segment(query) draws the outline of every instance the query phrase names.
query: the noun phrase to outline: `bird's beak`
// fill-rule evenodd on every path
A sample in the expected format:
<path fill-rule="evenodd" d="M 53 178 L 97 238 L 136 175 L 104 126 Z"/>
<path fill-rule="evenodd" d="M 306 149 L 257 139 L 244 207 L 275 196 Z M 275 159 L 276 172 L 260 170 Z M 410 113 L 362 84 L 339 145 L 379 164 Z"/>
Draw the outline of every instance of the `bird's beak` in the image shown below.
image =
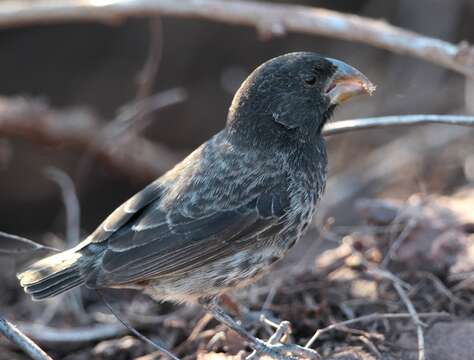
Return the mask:
<path fill-rule="evenodd" d="M 327 96 L 329 97 L 331 104 L 340 104 L 355 96 L 363 94 L 372 95 L 376 88 L 368 79 L 366 76 L 356 69 L 341 61 L 331 58 L 327 58 L 337 69 L 328 84 L 325 90 Z"/>

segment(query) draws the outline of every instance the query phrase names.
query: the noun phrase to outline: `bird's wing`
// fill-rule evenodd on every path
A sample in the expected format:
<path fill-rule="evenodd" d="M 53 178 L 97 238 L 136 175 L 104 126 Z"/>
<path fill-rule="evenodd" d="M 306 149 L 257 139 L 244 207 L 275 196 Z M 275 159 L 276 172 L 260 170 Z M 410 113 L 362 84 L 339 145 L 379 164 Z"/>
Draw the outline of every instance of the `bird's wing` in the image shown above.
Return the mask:
<path fill-rule="evenodd" d="M 138 214 L 142 212 L 145 207 L 160 197 L 162 190 L 158 182 L 153 182 L 136 194 L 110 214 L 102 223 L 83 243 L 79 244 L 79 247 L 83 247 L 92 243 L 100 243 L 108 240 L 110 236 L 114 234 L 126 224 L 133 220 Z"/>
<path fill-rule="evenodd" d="M 123 219 L 112 223 L 123 225 L 108 238 L 101 263 L 96 267 L 95 273 L 88 282 L 89 286 L 110 286 L 157 278 L 181 272 L 187 272 L 213 262 L 227 255 L 241 251 L 252 245 L 257 238 L 265 239 L 276 234 L 284 228 L 283 219 L 289 206 L 289 200 L 285 191 L 273 190 L 255 197 L 242 206 L 226 210 L 214 210 L 199 214 L 185 215 L 179 209 L 164 211 L 160 206 L 160 200 L 150 203 L 128 218 L 128 222 L 123 223 Z"/>

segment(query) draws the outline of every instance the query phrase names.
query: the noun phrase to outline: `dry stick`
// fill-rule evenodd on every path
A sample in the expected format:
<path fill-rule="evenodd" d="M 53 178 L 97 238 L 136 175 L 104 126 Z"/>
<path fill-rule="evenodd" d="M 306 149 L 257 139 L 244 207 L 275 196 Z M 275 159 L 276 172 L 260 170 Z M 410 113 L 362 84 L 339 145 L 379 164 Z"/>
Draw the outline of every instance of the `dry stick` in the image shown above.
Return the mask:
<path fill-rule="evenodd" d="M 391 281 L 400 298 L 405 305 L 416 327 L 417 332 L 418 350 L 418 360 L 425 360 L 425 354 L 424 343 L 425 345 L 423 327 L 426 326 L 420 319 L 419 315 L 416 310 L 407 293 L 405 288 L 410 288 L 410 285 L 388 270 L 380 268 L 381 267 L 371 265 L 361 252 L 356 249 L 349 243 L 348 244 L 352 247 L 353 251 L 359 255 L 359 258 L 366 268 L 366 272 L 376 277 L 384 278 Z"/>
<path fill-rule="evenodd" d="M 80 209 L 79 202 L 73 181 L 68 174 L 59 169 L 52 167 L 45 168 L 46 175 L 60 187 L 66 214 L 66 242 L 69 248 L 74 246 L 80 241 Z"/>
<path fill-rule="evenodd" d="M 46 344 L 50 346 L 58 346 L 94 342 L 126 335 L 129 331 L 121 324 L 117 323 L 90 325 L 92 326 L 83 326 L 72 328 L 58 328 L 40 324 L 18 323 L 18 327 L 25 333 L 36 341 L 42 344 Z"/>
<path fill-rule="evenodd" d="M 173 360 L 181 360 L 173 354 L 169 351 L 168 351 L 164 345 L 156 341 L 157 340 L 153 341 L 141 333 L 131 325 L 127 322 L 121 318 L 111 305 L 106 299 L 102 292 L 98 290 L 95 291 L 99 296 L 102 301 L 113 315 L 117 318 L 122 325 L 132 333 L 139 339 L 146 343 L 147 343 L 159 351 L 164 355 Z"/>
<path fill-rule="evenodd" d="M 330 331 L 335 330 L 341 327 L 346 327 L 346 326 L 362 322 L 368 322 L 385 319 L 401 319 L 410 318 L 413 316 L 409 313 L 373 313 L 371 314 L 365 315 L 333 324 L 321 329 L 318 329 L 312 337 L 307 343 L 304 347 L 311 347 L 318 338 L 323 334 Z M 451 315 L 443 312 L 433 312 L 431 313 L 420 313 L 417 315 L 421 318 L 422 317 L 447 317 Z"/>
<path fill-rule="evenodd" d="M 187 97 L 186 91 L 182 88 L 178 88 L 174 88 L 143 98 L 138 99 L 124 106 L 120 111 L 117 117 L 103 128 L 101 136 L 103 141 L 110 142 L 113 144 L 120 143 L 117 139 L 121 140 L 125 137 L 130 138 L 148 124 L 143 124 L 143 119 L 145 115 L 163 108 L 185 101 Z M 108 144 L 104 144 L 106 147 Z"/>
<path fill-rule="evenodd" d="M 339 121 L 326 124 L 323 129 L 323 135 L 328 136 L 349 132 L 378 128 L 382 128 L 412 125 L 438 124 L 457 125 L 474 127 L 474 116 L 456 115 L 415 114 L 417 115 L 385 116 L 379 117 L 364 118 Z"/>
<path fill-rule="evenodd" d="M 120 109 L 118 116 L 112 121 L 97 129 L 97 133 L 93 135 L 98 146 L 94 148 L 86 148 L 80 161 L 78 166 L 77 175 L 79 185 L 94 163 L 95 159 L 100 159 L 101 155 L 101 150 L 106 151 L 111 154 L 118 153 L 122 156 L 128 156 L 124 151 L 128 146 L 137 147 L 137 151 L 140 151 L 144 138 L 139 139 L 138 133 L 149 124 L 147 115 L 162 108 L 184 101 L 187 97 L 185 90 L 181 88 L 173 88 L 142 99 L 137 97 L 138 100 L 129 103 Z M 164 159 L 166 162 L 166 167 L 161 171 L 152 176 L 147 173 L 152 169 L 144 169 L 135 175 L 130 170 L 130 177 L 138 177 L 142 180 L 148 181 L 157 177 L 174 165 L 180 158 L 169 151 L 163 152 L 163 148 L 159 149 L 159 145 L 152 145 L 149 152 L 137 152 L 136 157 L 151 164 L 154 160 L 160 166 Z M 119 168 L 124 172 L 129 171 L 128 166 L 124 164 L 125 168 Z M 175 157 L 175 161 L 167 161 L 169 156 Z M 137 161 L 137 158 L 129 160 Z M 142 173 L 146 174 L 144 177 Z"/>
<path fill-rule="evenodd" d="M 51 346 L 67 347 L 68 345 L 72 345 L 91 342 L 96 342 L 107 339 L 119 337 L 128 333 L 128 329 L 124 327 L 121 323 L 103 323 L 87 326 L 81 326 L 72 328 L 56 327 L 36 323 L 34 324 L 22 322 L 17 324 L 22 331 L 37 342 Z M 140 329 L 149 327 L 161 323 L 169 315 L 157 316 L 147 316 L 145 320 L 142 316 L 137 316 L 133 315 L 129 315 L 132 325 Z M 110 318 L 116 318 L 112 314 Z M 104 321 L 103 318 L 99 320 Z"/>
<path fill-rule="evenodd" d="M 0 231 L 0 254 L 7 254 L 16 256 L 21 254 L 30 253 L 42 250 L 46 252 L 59 252 L 60 250 L 40 244 L 29 239 Z"/>
<path fill-rule="evenodd" d="M 470 303 L 464 300 L 453 294 L 451 290 L 447 288 L 439 278 L 435 275 L 429 272 L 420 271 L 422 272 L 417 272 L 417 274 L 432 281 L 439 292 L 446 296 L 450 301 L 457 305 L 468 309 L 472 311 L 474 308 L 474 303 Z"/>
<path fill-rule="evenodd" d="M 398 277 L 389 271 L 384 269 L 381 269 L 377 267 L 373 267 L 366 272 L 383 277 L 391 281 L 400 298 L 405 305 L 416 327 L 418 347 L 418 360 L 425 360 L 425 346 L 423 326 L 427 326 L 420 319 L 418 314 L 405 289 L 409 285 L 403 281 Z M 367 266 L 369 262 L 365 262 Z"/>
<path fill-rule="evenodd" d="M 386 268 L 396 253 L 418 224 L 416 219 L 410 218 L 407 222 L 406 226 L 402 230 L 398 237 L 393 241 L 389 249 L 380 264 L 381 268 Z"/>
<path fill-rule="evenodd" d="M 148 55 L 144 65 L 137 77 L 137 81 L 138 87 L 136 96 L 136 100 L 142 100 L 152 94 L 153 85 L 161 63 L 163 52 L 163 27 L 161 18 L 157 17 L 149 20 L 149 46 Z"/>
<path fill-rule="evenodd" d="M 0 135 L 15 136 L 26 138 L 34 142 L 52 145 L 62 145 L 81 150 L 94 152 L 100 160 L 134 179 L 139 179 L 147 181 L 155 178 L 173 166 L 181 157 L 165 147 L 142 138 L 132 137 L 128 138 L 118 147 L 104 146 L 104 141 L 100 138 L 101 130 L 100 120 L 90 111 L 78 108 L 61 111 L 51 109 L 45 103 L 38 100 L 19 98 L 0 98 Z M 172 105 L 168 103 L 163 106 Z M 147 105 L 152 108 L 151 104 Z"/>
<path fill-rule="evenodd" d="M 80 240 L 80 207 L 74 183 L 68 174 L 61 170 L 53 167 L 49 167 L 45 169 L 46 175 L 60 187 L 66 215 L 66 225 L 65 234 L 67 247 L 70 248 L 78 244 Z M 81 293 L 81 289 L 76 289 L 69 293 L 60 295 L 60 301 L 67 300 L 66 307 L 76 318 L 80 322 L 84 323 L 89 317 L 85 312 Z M 48 323 L 56 314 L 58 309 L 57 304 L 52 303 L 47 305 L 42 317 L 42 323 Z"/>
<path fill-rule="evenodd" d="M 95 21 L 114 23 L 130 17 L 144 17 L 160 15 L 188 18 L 197 18 L 229 24 L 255 27 L 264 36 L 282 35 L 289 32 L 326 36 L 350 41 L 363 43 L 402 54 L 406 54 L 432 62 L 471 77 L 474 77 L 474 50 L 466 42 L 456 45 L 442 40 L 421 35 L 389 24 L 384 21 L 313 7 L 250 1 L 196 0 L 118 0 L 96 1 L 46 0 L 34 2 L 28 2 L 11 0 L 3 2 L 0 8 L 0 27 L 4 28 L 37 24 Z"/>
<path fill-rule="evenodd" d="M 7 320 L 1 317 L 0 318 L 0 332 L 8 339 L 15 344 L 25 352 L 31 359 L 36 360 L 52 360 L 52 358 L 46 354 L 43 350 L 11 323 Z"/>
<path fill-rule="evenodd" d="M 413 304 L 409 298 L 406 292 L 398 281 L 393 281 L 393 285 L 407 308 L 415 325 L 417 330 L 418 352 L 418 360 L 425 360 L 425 349 L 424 333 L 423 328 L 424 324 L 422 323 L 416 310 Z"/>
<path fill-rule="evenodd" d="M 146 116 L 151 112 L 150 105 L 158 107 L 163 107 L 170 103 L 182 101 L 186 99 L 186 92 L 181 88 L 177 88 L 162 92 L 153 96 L 152 93 L 154 83 L 161 62 L 163 49 L 163 31 L 161 18 L 149 19 L 149 49 L 147 58 L 141 70 L 137 76 L 137 82 L 138 86 L 134 101 L 124 106 L 120 109 L 117 117 L 111 123 L 106 126 L 105 131 L 113 131 L 115 126 L 122 129 L 121 136 L 131 136 L 135 135 L 148 125 L 149 121 Z M 123 126 L 125 122 L 126 127 Z"/>

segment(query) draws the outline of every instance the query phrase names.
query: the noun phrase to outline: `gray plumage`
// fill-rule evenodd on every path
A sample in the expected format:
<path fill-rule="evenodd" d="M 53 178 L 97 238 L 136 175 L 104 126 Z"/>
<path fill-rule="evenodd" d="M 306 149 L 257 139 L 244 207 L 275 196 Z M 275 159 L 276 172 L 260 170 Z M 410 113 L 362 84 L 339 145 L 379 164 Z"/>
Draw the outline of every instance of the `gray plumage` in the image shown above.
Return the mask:
<path fill-rule="evenodd" d="M 235 96 L 229 111 L 226 128 L 198 148 L 173 169 L 132 197 L 110 215 L 91 235 L 74 248 L 39 261 L 18 276 L 23 287 L 35 299 L 44 299 L 83 284 L 91 288 L 114 287 L 140 288 L 159 300 L 191 301 L 221 293 L 229 288 L 245 284 L 254 278 L 285 253 L 303 234 L 312 217 L 325 186 L 327 159 L 321 128 L 330 116 L 334 107 L 325 95 L 327 83 L 336 70 L 333 63 L 313 53 L 293 53 L 273 59 L 256 69 L 243 84 Z"/>

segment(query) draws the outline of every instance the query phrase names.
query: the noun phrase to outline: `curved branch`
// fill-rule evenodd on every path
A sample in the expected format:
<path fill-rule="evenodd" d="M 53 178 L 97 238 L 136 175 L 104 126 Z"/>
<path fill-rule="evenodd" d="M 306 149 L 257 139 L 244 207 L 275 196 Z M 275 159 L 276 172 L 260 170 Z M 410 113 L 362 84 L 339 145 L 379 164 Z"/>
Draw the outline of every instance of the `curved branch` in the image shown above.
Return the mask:
<path fill-rule="evenodd" d="M 412 125 L 437 124 L 442 124 L 466 126 L 474 127 L 474 116 L 454 115 L 417 114 L 415 115 L 385 116 L 359 119 L 346 120 L 329 123 L 326 124 L 323 129 L 323 135 L 328 136 L 349 132 L 384 127 L 394 127 Z"/>
<path fill-rule="evenodd" d="M 21 98 L 0 98 L 0 134 L 25 138 L 37 143 L 43 143 L 49 145 L 63 146 L 91 152 L 96 155 L 99 160 L 135 179 L 140 179 L 148 181 L 155 178 L 173 166 L 181 157 L 164 147 L 137 136 L 130 136 L 124 137 L 112 143 L 103 137 L 101 123 L 93 113 L 85 109 L 76 109 L 60 111 L 51 109 L 41 101 Z"/>
<path fill-rule="evenodd" d="M 0 317 L 0 332 L 8 339 L 15 344 L 20 348 L 34 360 L 54 360 L 49 356 L 37 345 L 30 339 L 26 336 L 11 323 L 8 321 Z"/>
<path fill-rule="evenodd" d="M 65 328 L 56 328 L 44 325 L 20 323 L 19 326 L 29 336 L 45 346 L 49 346 L 65 344 L 77 344 L 103 340 L 117 337 L 125 335 L 129 332 L 121 323 L 99 324 L 85 327 Z"/>
<path fill-rule="evenodd" d="M 287 32 L 291 32 L 326 36 L 351 41 L 364 43 L 397 53 L 410 55 L 445 67 L 474 78 L 474 49 L 465 42 L 457 45 L 442 40 L 421 35 L 389 24 L 383 21 L 314 7 L 234 0 L 230 1 L 216 0 L 87 0 L 80 1 L 60 0 L 39 0 L 31 2 L 9 0 L 0 4 L 0 27 L 4 28 L 44 23 L 57 23 L 87 21 L 96 21 L 115 23 L 127 17 L 145 17 L 157 15 L 163 15 L 187 18 L 198 18 L 225 23 L 255 27 L 263 36 L 281 35 Z"/>

